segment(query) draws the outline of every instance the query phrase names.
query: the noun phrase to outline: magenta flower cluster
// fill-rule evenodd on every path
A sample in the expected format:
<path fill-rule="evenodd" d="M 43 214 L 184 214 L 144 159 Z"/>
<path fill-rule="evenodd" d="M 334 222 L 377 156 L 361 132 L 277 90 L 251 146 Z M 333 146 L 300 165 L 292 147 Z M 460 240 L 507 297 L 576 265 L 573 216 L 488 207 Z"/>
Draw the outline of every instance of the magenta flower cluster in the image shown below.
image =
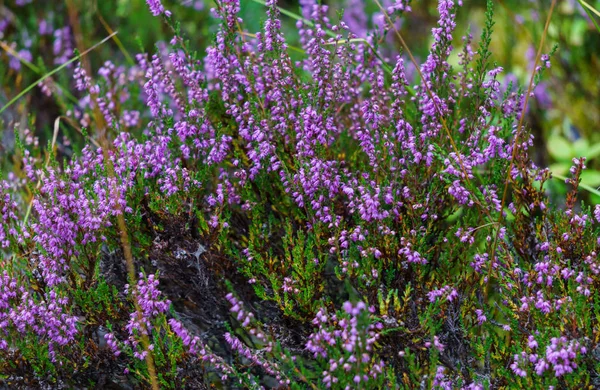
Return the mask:
<path fill-rule="evenodd" d="M 547 346 L 543 355 L 538 352 L 538 343 L 534 337 L 530 335 L 528 345 L 531 352 L 522 352 L 514 356 L 514 360 L 510 367 L 515 374 L 525 378 L 528 374 L 528 367 L 533 365 L 533 371 L 536 375 L 541 376 L 547 371 L 551 371 L 557 378 L 573 372 L 578 366 L 576 360 L 587 353 L 587 349 L 579 340 L 569 340 L 564 336 L 552 338 Z"/>
<path fill-rule="evenodd" d="M 370 382 L 375 380 L 383 374 L 384 362 L 373 355 L 373 346 L 379 338 L 379 333 L 383 328 L 382 323 L 369 323 L 368 312 L 365 302 L 359 302 L 354 305 L 350 301 L 343 304 L 343 312 L 336 314 L 328 314 L 325 309 L 320 309 L 313 321 L 313 325 L 318 326 L 318 330 L 309 336 L 306 346 L 307 350 L 315 357 L 327 361 L 327 368 L 323 373 L 323 382 L 328 388 L 333 387 L 337 388 L 341 386 L 340 381 L 347 377 L 351 378 L 353 383 L 347 383 L 351 386 L 368 387 Z"/>

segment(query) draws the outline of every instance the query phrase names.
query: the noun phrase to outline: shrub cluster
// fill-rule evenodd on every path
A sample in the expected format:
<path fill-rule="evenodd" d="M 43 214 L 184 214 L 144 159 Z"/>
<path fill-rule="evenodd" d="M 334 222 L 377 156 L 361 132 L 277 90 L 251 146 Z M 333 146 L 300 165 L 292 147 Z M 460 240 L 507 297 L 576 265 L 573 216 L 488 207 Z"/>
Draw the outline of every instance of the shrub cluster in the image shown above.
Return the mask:
<path fill-rule="evenodd" d="M 503 68 L 491 63 L 489 47 L 494 21 L 491 0 L 479 40 L 467 33 L 456 49 L 455 18 L 462 1 L 440 0 L 429 55 L 419 65 L 406 49 L 398 53 L 385 37 L 397 35 L 396 21 L 412 17 L 409 1 L 397 0 L 383 11 L 382 29 L 367 30 L 361 15 L 351 12 L 334 19 L 326 6 L 314 0 L 303 0 L 296 26 L 301 48 L 289 46 L 281 29 L 280 12 L 275 0 L 266 1 L 262 31 L 248 33 L 240 16 L 240 0 L 218 0 L 212 13 L 221 22 L 206 53 L 196 53 L 177 24 L 177 16 L 158 0 L 147 0 L 150 11 L 172 29 L 172 40 L 151 53 L 138 54 L 132 66 L 107 62 L 93 74 L 83 57 L 74 68 L 70 91 L 77 97 L 64 113 L 64 120 L 84 137 L 86 145 L 71 158 L 58 159 L 50 147 L 44 155 L 33 135 L 17 138 L 18 171 L 0 184 L 2 275 L 0 279 L 0 379 L 13 387 L 203 388 L 218 383 L 225 388 L 323 388 L 346 389 L 401 388 L 584 388 L 600 386 L 598 352 L 600 266 L 598 260 L 600 210 L 578 204 L 578 186 L 586 158 L 574 159 L 564 208 L 551 203 L 545 186 L 552 174 L 529 158 L 533 143 L 524 120 L 528 102 L 550 61 L 549 54 L 537 55 L 531 84 L 523 87 L 503 82 Z M 66 43 L 55 52 L 70 54 Z M 65 93 L 47 87 L 47 94 Z M 292 59 L 292 49 L 302 54 Z"/>

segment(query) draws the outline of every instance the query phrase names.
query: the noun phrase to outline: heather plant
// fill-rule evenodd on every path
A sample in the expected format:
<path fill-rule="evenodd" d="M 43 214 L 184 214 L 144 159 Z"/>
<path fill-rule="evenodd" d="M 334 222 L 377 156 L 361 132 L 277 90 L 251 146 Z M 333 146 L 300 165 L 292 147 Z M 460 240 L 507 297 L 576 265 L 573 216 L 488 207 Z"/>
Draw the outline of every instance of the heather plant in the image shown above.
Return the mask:
<path fill-rule="evenodd" d="M 201 388 L 219 385 L 225 388 L 577 388 L 597 386 L 598 264 L 600 210 L 579 201 L 580 183 L 586 172 L 586 157 L 573 156 L 565 184 L 570 188 L 561 203 L 547 189 L 553 172 L 532 162 L 534 141 L 524 118 L 556 50 L 544 41 L 556 1 L 552 2 L 527 85 L 517 86 L 493 60 L 494 3 L 490 0 L 480 38 L 455 29 L 462 1 L 440 0 L 427 54 L 418 61 L 399 30 L 416 6 L 409 1 L 379 2 L 377 23 L 372 26 L 356 8 L 335 12 L 317 1 L 302 1 L 299 15 L 280 8 L 275 0 L 255 1 L 264 11 L 260 31 L 247 31 L 239 0 L 217 0 L 210 12 L 215 27 L 211 44 L 201 53 L 180 26 L 177 12 L 167 1 L 147 0 L 148 10 L 169 32 L 169 39 L 125 62 L 103 61 L 95 71 L 81 49 L 69 48 L 57 65 L 75 57 L 66 89 L 71 91 L 46 150 L 29 131 L 16 130 L 15 173 L 0 184 L 2 276 L 0 280 L 0 379 L 12 387 L 73 387 Z M 72 146 L 72 157 L 55 151 L 61 120 L 84 141 L 81 148 Z M 283 16 L 294 16 L 298 40 L 290 43 L 281 25 Z"/>

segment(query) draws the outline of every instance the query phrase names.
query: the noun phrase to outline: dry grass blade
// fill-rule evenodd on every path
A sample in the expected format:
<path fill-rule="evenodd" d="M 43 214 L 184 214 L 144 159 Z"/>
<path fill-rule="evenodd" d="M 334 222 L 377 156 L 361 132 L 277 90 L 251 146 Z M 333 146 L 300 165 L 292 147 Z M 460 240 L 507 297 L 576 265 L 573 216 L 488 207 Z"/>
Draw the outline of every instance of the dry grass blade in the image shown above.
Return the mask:
<path fill-rule="evenodd" d="M 113 39 L 115 43 L 124 56 L 127 61 L 130 65 L 134 65 L 135 62 L 117 35 L 114 35 Z M 110 26 L 105 20 L 101 14 L 97 4 L 97 0 L 94 0 L 94 10 L 99 20 L 105 29 L 111 35 L 114 31 Z"/>
<path fill-rule="evenodd" d="M 46 162 L 45 160 L 44 168 L 48 167 L 56 142 L 58 134 L 60 127 L 60 121 L 61 117 L 58 117 L 54 122 L 54 128 L 53 135 L 50 148 L 47 152 Z M 22 223 L 22 227 L 25 228 L 31 212 L 32 208 L 33 202 L 35 198 L 34 194 L 32 194 L 32 198 L 29 202 L 24 219 Z M 42 178 L 40 178 L 37 183 L 35 189 L 39 189 L 41 185 Z"/>

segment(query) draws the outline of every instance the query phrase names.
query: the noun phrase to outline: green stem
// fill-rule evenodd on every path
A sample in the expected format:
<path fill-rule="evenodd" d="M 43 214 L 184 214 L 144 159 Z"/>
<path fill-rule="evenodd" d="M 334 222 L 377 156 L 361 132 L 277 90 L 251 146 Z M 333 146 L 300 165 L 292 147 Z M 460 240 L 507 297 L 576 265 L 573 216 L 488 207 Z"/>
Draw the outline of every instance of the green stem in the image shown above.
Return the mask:
<path fill-rule="evenodd" d="M 600 196 L 600 191 L 588 185 L 583 183 L 579 183 L 579 187 L 580 187 L 588 191 L 593 194 Z M 552 177 L 561 180 L 567 180 L 567 177 L 554 173 L 552 173 Z"/>
<path fill-rule="evenodd" d="M 392 75 L 392 70 L 388 64 L 383 60 L 372 45 L 366 40 L 362 38 L 357 38 L 355 39 L 350 39 L 349 42 L 360 42 L 365 44 L 374 54 L 376 58 L 380 60 L 385 71 L 388 75 Z M 298 20 L 312 27 L 314 26 L 314 23 L 293 12 L 287 10 L 277 6 L 277 8 L 281 14 L 285 15 L 295 20 Z M 324 29 L 325 33 L 332 38 L 336 38 L 337 34 L 330 30 Z M 266 6 L 265 0 L 251 0 L 257 3 Z M 342 40 L 334 42 L 329 42 L 326 44 L 334 44 L 346 42 L 346 40 Z M 409 92 L 414 96 L 414 91 L 410 88 L 408 88 Z"/>
<path fill-rule="evenodd" d="M 582 0 L 578 0 L 581 5 L 588 9 L 595 14 L 600 17 L 600 11 L 599 11 L 594 8 L 589 4 L 586 1 Z"/>
<path fill-rule="evenodd" d="M 69 65 L 95 49 L 112 38 L 118 32 L 115 32 L 85 51 L 79 55 L 75 56 L 66 62 L 43 76 L 31 84 L 27 87 L 0 109 L 0 114 L 8 108 L 40 83 Z"/>
<path fill-rule="evenodd" d="M 600 26 L 596 21 L 594 17 L 591 13 L 592 12 L 599 16 L 600 16 L 600 12 L 595 9 L 589 5 L 589 4 L 582 0 L 578 0 L 587 14 L 590 19 L 595 26 L 598 31 L 600 32 Z"/>

